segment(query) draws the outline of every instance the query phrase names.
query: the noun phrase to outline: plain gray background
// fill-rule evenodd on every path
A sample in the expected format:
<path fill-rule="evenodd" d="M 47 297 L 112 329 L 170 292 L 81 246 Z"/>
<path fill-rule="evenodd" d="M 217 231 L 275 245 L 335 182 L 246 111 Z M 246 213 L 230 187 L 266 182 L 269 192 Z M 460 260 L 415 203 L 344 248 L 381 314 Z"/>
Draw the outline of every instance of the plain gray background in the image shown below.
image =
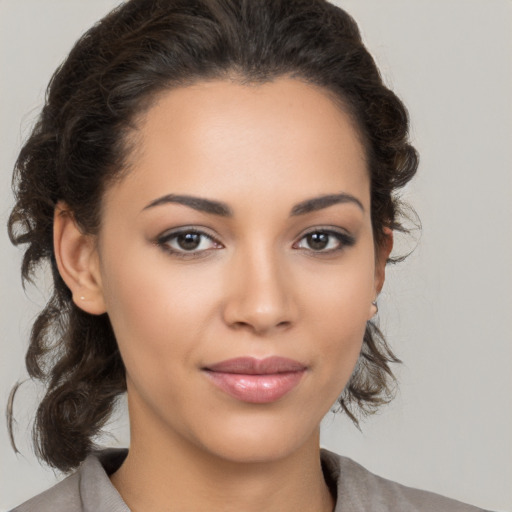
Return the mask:
<path fill-rule="evenodd" d="M 400 392 L 393 404 L 363 424 L 361 434 L 344 418 L 326 417 L 322 445 L 356 459 L 372 471 L 405 484 L 425 488 L 493 510 L 512 510 L 512 327 L 512 225 L 512 2 L 508 0 L 348 0 L 336 2 L 355 17 L 387 83 L 403 98 L 411 114 L 413 139 L 422 156 L 418 178 L 403 194 L 416 208 L 424 227 L 416 252 L 404 263 L 390 270 L 380 302 L 381 325 L 403 363 L 399 370 Z M 10 191 L 10 175 L 16 155 L 41 106 L 46 82 L 80 34 L 115 5 L 118 0 L 0 0 L 0 160 L 1 164 L 0 219 L 4 227 L 13 200 Z M 22 291 L 19 274 L 20 251 L 10 246 L 5 231 L 0 237 L 0 328 L 0 406 L 4 411 L 11 384 L 25 376 L 23 362 L 31 320 L 45 299 L 44 278 L 37 289 Z M 29 382 L 22 387 L 16 405 L 18 443 L 23 454 L 16 457 L 10 448 L 4 422 L 0 422 L 0 512 L 6 510 L 52 484 L 60 476 L 38 465 L 30 450 L 28 425 L 40 390 Z M 121 410 L 112 425 L 112 435 L 104 443 L 126 445 L 128 438 L 125 416 Z"/>

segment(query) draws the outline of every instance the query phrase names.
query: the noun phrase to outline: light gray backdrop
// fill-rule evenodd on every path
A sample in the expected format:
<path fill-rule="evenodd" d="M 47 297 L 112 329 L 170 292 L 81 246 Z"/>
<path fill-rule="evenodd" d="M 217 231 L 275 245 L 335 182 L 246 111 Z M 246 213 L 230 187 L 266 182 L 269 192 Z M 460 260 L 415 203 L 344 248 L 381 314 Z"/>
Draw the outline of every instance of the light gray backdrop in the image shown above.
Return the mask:
<path fill-rule="evenodd" d="M 423 234 L 416 252 L 404 263 L 390 270 L 380 305 L 381 324 L 404 363 L 400 370 L 400 394 L 394 403 L 364 424 L 361 434 L 344 419 L 325 418 L 323 445 L 352 457 L 383 476 L 495 510 L 512 510 L 512 328 L 512 235 L 512 63 L 511 0 L 349 0 L 336 2 L 355 16 L 388 84 L 403 98 L 411 113 L 413 138 L 422 156 L 419 176 L 404 195 L 413 203 L 423 222 Z M 114 0 L 0 0 L 0 180 L 0 222 L 4 227 L 12 201 L 9 176 L 20 145 L 37 115 L 48 78 L 80 34 L 118 2 Z M 19 274 L 20 251 L 11 247 L 4 232 L 0 237 L 0 348 L 0 407 L 4 410 L 11 384 L 24 376 L 23 359 L 30 324 L 46 293 L 30 288 L 25 296 L 21 289 Z M 15 409 L 18 419 L 17 435 L 22 455 L 16 457 L 10 448 L 4 422 L 0 422 L 0 512 L 49 486 L 59 476 L 39 467 L 30 450 L 28 425 L 39 390 L 28 383 L 22 387 Z M 126 420 L 121 412 L 112 427 L 116 438 L 105 442 L 127 444 Z"/>

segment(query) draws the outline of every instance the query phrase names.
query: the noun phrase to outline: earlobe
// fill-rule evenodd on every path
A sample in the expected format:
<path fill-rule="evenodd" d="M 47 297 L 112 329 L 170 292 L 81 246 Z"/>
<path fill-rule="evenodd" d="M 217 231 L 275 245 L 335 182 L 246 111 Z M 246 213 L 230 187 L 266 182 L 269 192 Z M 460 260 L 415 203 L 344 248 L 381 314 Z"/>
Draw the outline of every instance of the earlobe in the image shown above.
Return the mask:
<path fill-rule="evenodd" d="M 96 238 L 92 235 L 84 234 L 76 223 L 73 213 L 65 203 L 59 202 L 55 208 L 54 219 L 54 248 L 57 265 L 60 275 L 72 293 L 73 301 L 79 308 L 90 314 L 98 315 L 106 312 L 105 302 L 104 302 L 96 243 Z"/>

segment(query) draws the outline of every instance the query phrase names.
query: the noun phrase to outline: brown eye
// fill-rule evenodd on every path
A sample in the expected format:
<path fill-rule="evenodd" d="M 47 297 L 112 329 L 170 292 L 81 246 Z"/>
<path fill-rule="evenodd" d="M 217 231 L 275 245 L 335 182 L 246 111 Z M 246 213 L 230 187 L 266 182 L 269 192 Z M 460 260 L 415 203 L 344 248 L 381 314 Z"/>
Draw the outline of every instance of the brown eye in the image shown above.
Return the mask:
<path fill-rule="evenodd" d="M 193 229 L 183 229 L 176 231 L 171 231 L 163 234 L 156 241 L 157 245 L 166 251 L 176 255 L 191 256 L 205 254 L 210 250 L 224 247 L 209 235 L 201 231 Z"/>
<path fill-rule="evenodd" d="M 311 233 L 306 236 L 307 243 L 310 248 L 314 250 L 323 250 L 328 246 L 330 237 L 330 235 L 326 233 L 318 232 L 316 233 Z"/>
<path fill-rule="evenodd" d="M 194 250 L 198 248 L 200 244 L 202 235 L 198 233 L 184 233 L 176 236 L 176 242 L 179 247 L 185 251 L 189 251 Z"/>
<path fill-rule="evenodd" d="M 346 233 L 330 230 L 317 229 L 316 231 L 311 231 L 303 236 L 294 247 L 300 249 L 307 250 L 314 253 L 330 253 L 343 250 L 343 249 L 354 245 L 355 241 L 354 237 Z"/>

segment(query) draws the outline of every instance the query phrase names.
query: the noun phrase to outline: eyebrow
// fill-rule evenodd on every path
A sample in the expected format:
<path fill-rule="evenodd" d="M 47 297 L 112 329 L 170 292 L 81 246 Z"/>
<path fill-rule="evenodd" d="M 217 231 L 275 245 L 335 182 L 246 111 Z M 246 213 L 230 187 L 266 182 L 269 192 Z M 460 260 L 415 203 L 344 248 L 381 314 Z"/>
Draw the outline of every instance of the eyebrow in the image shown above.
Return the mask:
<path fill-rule="evenodd" d="M 196 210 L 225 217 L 232 217 L 233 213 L 231 209 L 227 204 L 217 201 L 202 198 L 193 196 L 183 195 L 168 194 L 157 199 L 148 204 L 143 210 L 146 210 L 161 205 L 171 203 L 175 203 L 187 206 Z"/>
<path fill-rule="evenodd" d="M 336 204 L 342 204 L 347 203 L 356 205 L 364 212 L 365 210 L 363 205 L 359 199 L 350 194 L 344 193 L 340 193 L 338 194 L 332 194 L 324 195 L 303 201 L 294 206 L 291 211 L 290 216 L 294 216 L 306 214 L 315 211 L 329 207 Z"/>
<path fill-rule="evenodd" d="M 233 211 L 227 204 L 222 202 L 188 195 L 181 195 L 169 194 L 156 199 L 144 207 L 143 211 L 158 206 L 171 203 L 180 204 L 207 213 L 224 217 L 233 217 Z M 305 200 L 297 204 L 291 209 L 290 216 L 295 216 L 302 215 L 329 207 L 336 204 L 352 203 L 356 205 L 364 212 L 364 208 L 361 202 L 355 197 L 346 193 L 340 193 L 338 194 L 328 194 Z"/>

